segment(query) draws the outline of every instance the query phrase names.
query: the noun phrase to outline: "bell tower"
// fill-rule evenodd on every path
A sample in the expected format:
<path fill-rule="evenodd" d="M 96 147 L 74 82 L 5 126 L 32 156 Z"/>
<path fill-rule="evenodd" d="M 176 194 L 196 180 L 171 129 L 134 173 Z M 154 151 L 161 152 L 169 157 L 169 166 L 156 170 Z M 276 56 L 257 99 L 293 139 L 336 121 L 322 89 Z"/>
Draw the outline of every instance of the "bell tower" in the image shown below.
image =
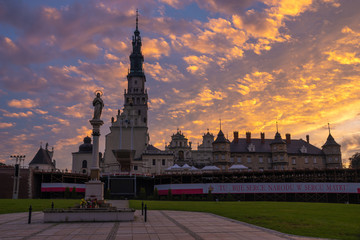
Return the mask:
<path fill-rule="evenodd" d="M 145 150 L 149 142 L 148 125 L 147 126 L 148 118 L 148 95 L 145 86 L 146 79 L 143 68 L 144 57 L 141 51 L 142 43 L 140 33 L 138 26 L 138 11 L 136 11 L 136 27 L 132 39 L 132 51 L 129 57 L 130 63 L 130 68 L 127 75 L 128 84 L 127 89 L 124 90 L 124 106 L 121 112 L 119 109 L 116 117 L 111 119 L 110 133 L 106 135 L 106 139 L 104 159 L 101 165 L 103 172 L 126 171 L 131 171 L 133 167 L 133 160 L 139 160 L 142 154 Z"/>

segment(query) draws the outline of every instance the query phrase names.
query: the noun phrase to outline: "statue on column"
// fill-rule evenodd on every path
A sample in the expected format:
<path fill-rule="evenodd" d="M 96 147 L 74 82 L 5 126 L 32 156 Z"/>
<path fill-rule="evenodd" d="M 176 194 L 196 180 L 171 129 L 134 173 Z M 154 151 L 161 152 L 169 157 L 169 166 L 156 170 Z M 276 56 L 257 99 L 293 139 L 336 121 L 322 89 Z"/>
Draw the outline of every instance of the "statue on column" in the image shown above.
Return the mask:
<path fill-rule="evenodd" d="M 101 99 L 102 93 L 100 90 L 98 90 L 94 93 L 96 93 L 96 96 L 93 101 L 94 111 L 93 121 L 94 120 L 100 120 L 101 115 L 102 111 L 102 110 L 104 106 L 103 100 Z"/>

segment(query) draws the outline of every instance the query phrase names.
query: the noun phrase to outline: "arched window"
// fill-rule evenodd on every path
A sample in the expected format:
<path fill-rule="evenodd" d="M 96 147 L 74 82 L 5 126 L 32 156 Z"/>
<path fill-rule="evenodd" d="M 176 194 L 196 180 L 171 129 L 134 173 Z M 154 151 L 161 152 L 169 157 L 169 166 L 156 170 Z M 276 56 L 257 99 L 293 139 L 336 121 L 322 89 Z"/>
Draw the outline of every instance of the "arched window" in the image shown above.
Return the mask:
<path fill-rule="evenodd" d="M 82 162 L 82 168 L 87 168 L 87 162 L 88 161 L 84 160 Z"/>
<path fill-rule="evenodd" d="M 179 151 L 179 160 L 184 160 L 184 152 L 183 151 Z"/>

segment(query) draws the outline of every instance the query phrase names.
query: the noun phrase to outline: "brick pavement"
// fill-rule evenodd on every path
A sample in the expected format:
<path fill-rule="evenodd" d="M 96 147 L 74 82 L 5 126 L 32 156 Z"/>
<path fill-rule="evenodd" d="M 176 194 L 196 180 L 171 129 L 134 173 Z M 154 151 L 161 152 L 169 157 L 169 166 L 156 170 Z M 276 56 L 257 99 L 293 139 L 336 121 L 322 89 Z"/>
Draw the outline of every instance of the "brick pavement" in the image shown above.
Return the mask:
<path fill-rule="evenodd" d="M 298 240 L 313 239 L 309 238 L 289 235 L 251 225 L 211 214 L 207 213 L 171 211 L 160 211 L 152 210 L 148 212 L 148 220 L 145 224 L 141 211 L 136 211 L 135 216 L 135 221 L 131 222 L 113 222 L 91 223 L 43 223 L 43 212 L 34 212 L 32 216 L 32 223 L 27 225 L 28 213 L 17 213 L 0 215 L 0 239 L 48 240 L 57 239 L 81 240 L 85 239 L 108 240 L 132 240 L 179 239 L 183 240 L 198 239 L 204 239 L 208 240 L 217 239 L 222 239 L 227 240 L 234 239 L 243 240 L 259 239 L 264 240 L 269 239 L 273 240 L 288 239 Z"/>

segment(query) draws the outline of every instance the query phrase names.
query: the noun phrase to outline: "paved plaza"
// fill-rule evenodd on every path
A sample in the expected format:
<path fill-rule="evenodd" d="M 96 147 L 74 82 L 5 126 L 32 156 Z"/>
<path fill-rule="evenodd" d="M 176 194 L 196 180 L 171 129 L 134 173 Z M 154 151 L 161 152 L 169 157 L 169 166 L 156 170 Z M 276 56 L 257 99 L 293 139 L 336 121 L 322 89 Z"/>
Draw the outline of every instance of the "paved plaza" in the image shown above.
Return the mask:
<path fill-rule="evenodd" d="M 234 239 L 242 239 L 246 240 L 257 239 L 261 240 L 268 239 L 299 239 L 315 239 L 289 235 L 218 216 L 208 213 L 152 210 L 148 212 L 147 222 L 144 222 L 144 217 L 141 215 L 141 211 L 136 211 L 135 216 L 135 221 L 131 222 L 114 222 L 92 223 L 43 223 L 43 212 L 34 212 L 32 215 L 32 223 L 28 225 L 28 213 L 16 213 L 0 215 L 0 239 L 29 239 L 33 240 L 42 239 L 46 240 L 61 239 L 77 240 L 83 239 L 106 240 L 120 239 L 133 240 L 137 239 L 141 240 L 152 239 L 179 239 L 183 240 L 198 239 L 208 239 L 206 240 L 219 239 L 227 240 Z M 123 202 L 119 206 L 124 207 Z"/>

